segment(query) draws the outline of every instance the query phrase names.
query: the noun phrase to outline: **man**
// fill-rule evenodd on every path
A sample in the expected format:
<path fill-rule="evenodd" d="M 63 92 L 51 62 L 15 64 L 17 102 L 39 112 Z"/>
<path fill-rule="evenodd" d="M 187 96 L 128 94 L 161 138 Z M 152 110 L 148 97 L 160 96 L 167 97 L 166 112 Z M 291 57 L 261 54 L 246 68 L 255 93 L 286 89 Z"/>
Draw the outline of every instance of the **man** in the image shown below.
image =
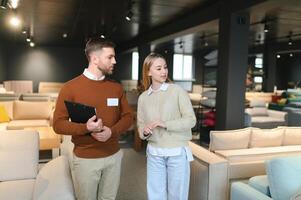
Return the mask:
<path fill-rule="evenodd" d="M 74 175 L 74 182 L 76 195 L 78 200 L 111 200 L 115 199 L 118 190 L 120 177 L 122 154 L 118 142 L 119 135 L 127 130 L 133 122 L 133 113 L 127 101 L 121 85 L 111 80 L 106 79 L 107 75 L 112 74 L 116 62 L 115 58 L 114 43 L 99 38 L 88 41 L 86 45 L 85 51 L 89 64 L 82 74 L 66 83 L 61 90 L 57 102 L 54 114 L 53 127 L 57 134 L 72 135 L 72 142 L 74 143 L 72 167 Z M 68 112 L 64 104 L 65 100 L 92 106 L 96 108 L 96 115 L 91 118 L 85 123 L 78 123 L 70 122 Z"/>

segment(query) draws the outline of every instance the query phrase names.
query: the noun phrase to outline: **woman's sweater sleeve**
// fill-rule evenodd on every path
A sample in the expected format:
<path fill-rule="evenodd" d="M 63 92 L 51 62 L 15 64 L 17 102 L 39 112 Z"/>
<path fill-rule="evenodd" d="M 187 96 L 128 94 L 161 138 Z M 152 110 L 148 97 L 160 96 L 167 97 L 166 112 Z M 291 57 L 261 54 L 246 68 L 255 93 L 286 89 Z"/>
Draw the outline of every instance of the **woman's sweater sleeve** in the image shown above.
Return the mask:
<path fill-rule="evenodd" d="M 143 108 L 142 110 L 143 106 L 143 101 L 141 95 L 140 96 L 138 100 L 137 113 L 137 124 L 139 135 L 140 138 L 144 140 L 147 138 L 143 135 L 143 129 L 145 125 L 144 117 Z"/>
<path fill-rule="evenodd" d="M 190 129 L 195 125 L 196 121 L 196 119 L 191 102 L 187 92 L 180 88 L 178 91 L 178 104 L 179 108 L 178 109 L 181 115 L 181 117 L 177 119 L 166 121 L 165 122 L 166 127 L 167 131 L 172 131 L 176 132 L 185 131 Z M 175 110 L 177 109 L 176 107 Z"/>

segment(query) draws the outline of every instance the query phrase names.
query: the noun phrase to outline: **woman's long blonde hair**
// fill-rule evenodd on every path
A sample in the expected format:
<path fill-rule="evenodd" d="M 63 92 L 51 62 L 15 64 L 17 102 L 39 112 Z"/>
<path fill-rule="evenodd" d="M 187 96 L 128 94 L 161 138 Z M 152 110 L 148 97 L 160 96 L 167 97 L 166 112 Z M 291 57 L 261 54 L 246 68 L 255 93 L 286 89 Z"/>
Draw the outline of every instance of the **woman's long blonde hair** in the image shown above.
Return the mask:
<path fill-rule="evenodd" d="M 161 54 L 155 53 L 150 53 L 145 59 L 143 64 L 142 79 L 142 90 L 144 91 L 148 89 L 152 83 L 151 82 L 151 77 L 149 75 L 150 68 L 156 59 L 160 58 L 166 61 L 166 60 Z M 167 79 L 166 82 L 170 82 L 170 79 Z"/>

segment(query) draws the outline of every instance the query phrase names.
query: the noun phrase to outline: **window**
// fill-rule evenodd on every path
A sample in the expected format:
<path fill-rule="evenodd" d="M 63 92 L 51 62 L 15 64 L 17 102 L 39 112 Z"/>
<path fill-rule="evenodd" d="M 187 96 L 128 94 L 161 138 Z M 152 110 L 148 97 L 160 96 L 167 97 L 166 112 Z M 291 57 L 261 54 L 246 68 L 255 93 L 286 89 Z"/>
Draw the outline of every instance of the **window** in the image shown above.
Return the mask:
<path fill-rule="evenodd" d="M 259 76 L 255 76 L 254 78 L 254 82 L 257 83 L 262 83 L 263 81 L 263 77 Z"/>
<path fill-rule="evenodd" d="M 173 79 L 176 80 L 191 80 L 192 78 L 192 57 L 191 55 L 175 54 L 174 53 L 173 62 Z"/>
<path fill-rule="evenodd" d="M 262 69 L 263 67 L 263 58 L 259 56 L 258 55 L 255 59 L 255 68 L 258 68 Z"/>
<path fill-rule="evenodd" d="M 138 52 L 133 52 L 132 55 L 132 80 L 138 80 L 138 72 L 139 68 L 138 70 L 139 64 L 139 56 Z"/>

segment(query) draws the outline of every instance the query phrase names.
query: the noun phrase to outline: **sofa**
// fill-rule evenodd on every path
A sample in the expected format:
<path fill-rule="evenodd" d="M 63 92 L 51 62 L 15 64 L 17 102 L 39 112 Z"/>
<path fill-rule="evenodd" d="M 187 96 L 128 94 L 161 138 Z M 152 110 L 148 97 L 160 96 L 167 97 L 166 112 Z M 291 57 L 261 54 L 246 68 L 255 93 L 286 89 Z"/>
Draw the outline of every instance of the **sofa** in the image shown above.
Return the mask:
<path fill-rule="evenodd" d="M 190 195 L 194 196 L 195 194 L 199 195 L 199 199 L 212 200 L 224 200 L 229 198 L 229 186 L 232 181 L 240 179 L 247 179 L 253 176 L 265 174 L 265 169 L 264 162 L 269 159 L 277 157 L 290 155 L 294 156 L 301 155 L 301 127 L 281 127 L 273 129 L 262 129 L 251 127 L 242 129 L 221 131 L 211 131 L 209 149 L 207 149 L 191 142 L 190 145 L 195 159 L 191 164 L 191 182 Z"/>
<path fill-rule="evenodd" d="M 251 126 L 253 127 L 264 128 L 268 129 L 269 128 L 274 128 L 278 126 L 283 126 L 287 125 L 286 116 L 287 113 L 282 111 L 272 110 L 266 108 L 265 102 L 260 100 L 261 101 L 252 100 L 250 103 L 250 108 L 245 108 L 245 112 L 251 119 Z"/>
<path fill-rule="evenodd" d="M 7 120 L 0 121 L 0 130 L 5 130 L 22 129 L 26 127 L 40 127 L 49 126 L 51 125 L 53 110 L 54 110 L 54 106 L 53 102 L 37 102 L 17 101 L 2 101 L 0 104 L 1 107 L 4 107 L 6 112 L 1 114 L 5 114 L 9 115 Z"/>
<path fill-rule="evenodd" d="M 301 200 L 301 157 L 299 156 L 297 157 L 291 157 L 275 158 L 266 162 L 266 169 L 267 175 L 257 176 L 253 177 L 249 179 L 248 183 L 236 182 L 231 185 L 231 200 L 282 200 Z"/>
<path fill-rule="evenodd" d="M 21 130 L 0 131 L 0 199 L 6 200 L 10 199 L 15 200 L 48 200 L 52 199 L 67 200 L 75 200 L 75 197 L 68 159 L 64 156 L 60 156 L 47 163 L 39 170 L 39 165 L 38 161 L 39 157 L 39 137 L 38 132 Z"/>
<path fill-rule="evenodd" d="M 301 108 L 297 108 L 287 107 L 283 109 L 285 110 L 284 111 L 288 112 L 287 113 L 286 117 L 287 125 L 290 126 L 301 126 Z"/>

